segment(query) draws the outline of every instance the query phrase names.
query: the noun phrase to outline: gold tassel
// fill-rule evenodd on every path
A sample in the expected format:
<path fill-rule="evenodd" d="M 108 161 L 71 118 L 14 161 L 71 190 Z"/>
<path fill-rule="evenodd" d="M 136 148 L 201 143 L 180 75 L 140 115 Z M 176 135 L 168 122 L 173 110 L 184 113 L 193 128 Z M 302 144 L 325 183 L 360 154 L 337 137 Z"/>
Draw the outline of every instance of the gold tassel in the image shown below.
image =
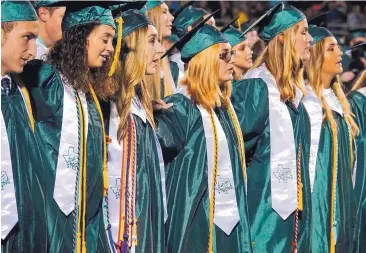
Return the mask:
<path fill-rule="evenodd" d="M 122 39 L 122 35 L 123 21 L 122 16 L 121 16 L 117 18 L 116 21 L 118 25 L 117 46 L 116 44 L 115 52 L 112 64 L 108 74 L 108 77 L 112 77 L 114 74 L 116 70 L 117 64 L 118 63 L 121 49 Z"/>
<path fill-rule="evenodd" d="M 241 23 L 239 19 L 237 19 L 238 30 L 241 32 Z"/>

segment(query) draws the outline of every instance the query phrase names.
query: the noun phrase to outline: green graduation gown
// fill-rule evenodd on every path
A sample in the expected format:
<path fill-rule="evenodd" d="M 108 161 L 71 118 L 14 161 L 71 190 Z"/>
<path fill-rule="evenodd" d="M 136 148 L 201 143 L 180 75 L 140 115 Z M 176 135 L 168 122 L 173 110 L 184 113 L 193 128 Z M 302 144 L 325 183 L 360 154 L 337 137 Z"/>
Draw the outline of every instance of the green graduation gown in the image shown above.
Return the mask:
<path fill-rule="evenodd" d="M 39 183 L 39 176 L 42 175 L 43 165 L 41 155 L 33 133 L 30 127 L 27 109 L 21 94 L 13 78 L 12 87 L 7 95 L 2 93 L 1 98 L 1 109 L 4 119 L 7 132 L 10 150 L 16 201 L 18 216 L 18 222 L 1 243 L 1 252 L 46 252 L 45 236 L 46 238 L 45 230 L 43 225 L 44 213 L 42 209 L 44 203 L 41 197 L 44 193 L 43 188 Z"/>
<path fill-rule="evenodd" d="M 166 173 L 168 219 L 166 223 L 166 230 L 167 252 L 171 253 L 186 252 L 195 253 L 206 252 L 208 247 L 209 231 L 209 198 L 206 142 L 202 118 L 198 107 L 189 99 L 181 94 L 175 94 L 165 99 L 165 103 L 173 103 L 172 107 L 166 110 L 160 111 L 155 114 L 158 136 L 163 151 Z M 227 138 L 234 179 L 237 203 L 240 216 L 240 220 L 229 236 L 215 225 L 213 252 L 251 252 L 250 234 L 247 213 L 247 202 L 240 158 L 234 128 L 226 108 L 216 108 L 215 112 L 221 124 Z"/>
<path fill-rule="evenodd" d="M 135 248 L 136 253 L 142 252 L 165 253 L 164 228 L 164 217 L 163 200 L 160 170 L 158 153 L 156 143 L 156 139 L 154 136 L 154 130 L 148 122 L 144 122 L 139 116 L 132 114 L 135 123 L 136 135 L 136 187 L 135 210 L 135 216 L 138 220 L 137 225 L 137 236 L 138 244 Z M 110 131 L 109 127 L 110 123 L 110 104 L 104 102 L 102 108 L 105 121 L 106 130 Z M 119 200 L 119 192 L 116 183 L 109 180 L 109 199 L 115 198 Z M 112 239 L 116 239 L 115 234 Z M 118 140 L 111 140 L 113 142 Z"/>
<path fill-rule="evenodd" d="M 176 87 L 178 83 L 179 71 L 178 64 L 175 62 L 171 60 L 168 62 L 170 63 L 170 67 L 174 83 Z"/>
<path fill-rule="evenodd" d="M 366 248 L 366 187 L 366 142 L 366 96 L 358 91 L 352 91 L 348 97 L 351 105 L 352 111 L 355 116 L 355 120 L 360 130 L 360 134 L 356 138 L 356 150 L 357 162 L 355 178 L 355 188 L 354 188 L 357 204 L 357 216 L 355 236 L 355 252 L 360 253 L 364 252 Z"/>
<path fill-rule="evenodd" d="M 284 221 L 272 208 L 271 194 L 270 145 L 269 107 L 268 90 L 266 83 L 260 78 L 253 78 L 234 83 L 231 100 L 238 117 L 244 138 L 246 154 L 248 181 L 248 206 L 251 229 L 253 252 L 260 253 L 265 253 L 269 252 L 278 253 L 291 252 L 293 248 L 295 225 L 295 213 L 293 213 Z M 290 114 L 293 127 L 295 144 L 297 153 L 300 140 L 302 144 L 301 159 L 301 176 L 303 187 L 303 210 L 299 221 L 298 236 L 298 252 L 304 253 L 310 252 L 311 208 L 311 199 L 310 184 L 308 171 L 310 136 L 310 125 L 307 113 L 301 101 L 297 109 L 290 103 L 285 103 Z"/>
<path fill-rule="evenodd" d="M 331 218 L 333 162 L 332 155 L 332 135 L 330 125 L 328 121 L 322 121 L 320 133 L 318 151 L 314 156 L 316 157 L 315 174 L 312 196 L 313 223 L 312 230 L 312 252 L 330 252 Z M 333 110 L 332 113 L 338 127 L 338 154 L 336 204 L 336 227 L 335 231 L 336 235 L 336 242 L 335 251 L 344 253 L 353 252 L 353 238 L 356 214 L 356 206 L 355 197 L 353 192 L 351 163 L 350 158 L 350 137 L 347 124 L 342 116 Z M 314 113 L 309 109 L 309 117 L 313 117 Z M 311 133 L 315 134 L 313 127 Z M 312 95 L 309 91 L 308 96 Z"/>
<path fill-rule="evenodd" d="M 27 64 L 22 75 L 27 78 L 26 85 L 30 93 L 34 112 L 35 124 L 35 134 L 41 149 L 41 153 L 46 165 L 41 183 L 44 184 L 45 192 L 44 197 L 46 213 L 44 217 L 46 220 L 47 238 L 43 240 L 47 240 L 49 252 L 72 252 L 73 242 L 73 227 L 74 217 L 73 212 L 66 216 L 61 210 L 55 201 L 53 196 L 57 166 L 58 153 L 60 143 L 62 124 L 62 117 L 67 116 L 67 112 L 63 113 L 63 97 L 64 93 L 63 84 L 60 77 L 60 73 L 50 64 L 37 60 Z M 96 107 L 90 94 L 86 95 L 88 114 L 87 157 L 87 174 L 86 182 L 87 192 L 86 215 L 86 246 L 88 252 L 109 252 L 104 223 L 103 219 L 102 200 L 102 189 L 103 185 L 102 170 L 102 153 L 103 138 L 101 121 Z"/>

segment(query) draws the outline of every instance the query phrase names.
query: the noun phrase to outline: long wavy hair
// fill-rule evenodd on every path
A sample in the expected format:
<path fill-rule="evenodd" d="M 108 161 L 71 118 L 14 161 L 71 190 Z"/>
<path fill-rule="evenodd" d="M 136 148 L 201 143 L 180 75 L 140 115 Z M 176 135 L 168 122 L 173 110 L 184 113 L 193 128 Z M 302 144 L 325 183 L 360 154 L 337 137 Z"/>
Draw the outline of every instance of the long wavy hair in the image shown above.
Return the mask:
<path fill-rule="evenodd" d="M 357 90 L 361 88 L 366 87 L 366 70 L 363 70 L 357 79 L 352 88 L 351 91 Z"/>
<path fill-rule="evenodd" d="M 331 126 L 332 130 L 336 135 L 337 126 L 333 116 L 332 112 L 323 95 L 323 86 L 321 76 L 321 71 L 324 60 L 325 40 L 322 40 L 311 47 L 311 59 L 306 62 L 305 66 L 308 79 L 309 83 L 317 96 L 321 102 L 324 109 L 326 118 Z M 342 83 L 339 75 L 337 75 L 332 82 L 331 87 L 335 93 L 341 104 L 342 108 L 344 112 L 344 117 L 347 124 L 352 130 L 353 135 L 356 135 L 360 132 L 353 118 L 349 103 L 342 88 Z"/>
<path fill-rule="evenodd" d="M 152 89 L 153 99 L 160 99 L 168 96 L 173 94 L 173 88 L 175 85 L 172 76 L 169 62 L 168 57 L 166 57 L 158 61 L 158 65 L 156 69 L 156 73 L 154 75 L 145 77 L 146 82 L 147 82 L 151 85 Z M 157 28 L 159 41 L 162 43 L 164 38 L 160 29 L 161 25 L 160 18 L 163 14 L 162 9 L 160 5 L 159 5 L 147 11 L 149 20 L 153 23 L 156 28 Z M 163 75 L 163 83 L 161 83 L 161 79 L 160 75 L 162 69 Z M 163 88 L 164 93 L 161 92 Z"/>
<path fill-rule="evenodd" d="M 149 122 L 154 125 L 151 94 L 149 88 L 144 80 L 145 73 L 147 65 L 146 61 L 148 53 L 148 26 L 144 26 L 137 29 L 126 37 L 123 41 L 119 65 L 115 76 L 116 82 L 119 87 L 116 97 L 117 110 L 120 117 L 120 123 L 118 129 L 117 135 L 120 140 L 124 137 L 127 131 L 127 127 L 128 117 L 130 117 L 130 109 L 133 98 L 136 94 L 138 96 L 147 115 Z"/>
<path fill-rule="evenodd" d="M 92 31 L 101 24 L 95 23 L 90 23 L 73 27 L 63 32 L 63 38 L 57 42 L 53 48 L 51 48 L 46 58 L 46 60 L 55 66 L 67 80 L 69 84 L 77 90 L 87 93 L 89 90 L 88 84 L 91 83 L 96 93 L 101 99 L 105 99 L 113 93 L 113 80 L 107 76 L 109 68 L 112 60 L 108 60 L 101 68 L 94 69 L 90 69 L 87 64 L 88 60 L 87 38 Z"/>
<path fill-rule="evenodd" d="M 299 28 L 298 24 L 289 28 L 283 32 L 283 42 L 280 41 L 280 36 L 278 35 L 271 40 L 259 57 L 255 61 L 253 68 L 256 68 L 265 63 L 267 67 L 275 79 L 280 92 L 281 101 L 288 101 L 293 102 L 296 96 L 296 87 L 298 87 L 305 95 L 306 93 L 303 76 L 303 69 L 301 59 L 297 54 L 295 48 L 296 38 L 296 34 Z"/>
<path fill-rule="evenodd" d="M 205 109 L 210 110 L 216 107 L 228 107 L 230 102 L 230 98 L 232 87 L 231 81 L 226 82 L 220 86 L 219 83 L 219 44 L 215 44 L 199 53 L 190 60 L 188 64 L 188 68 L 181 82 L 181 84 L 186 86 L 188 93 L 196 104 L 203 106 Z"/>

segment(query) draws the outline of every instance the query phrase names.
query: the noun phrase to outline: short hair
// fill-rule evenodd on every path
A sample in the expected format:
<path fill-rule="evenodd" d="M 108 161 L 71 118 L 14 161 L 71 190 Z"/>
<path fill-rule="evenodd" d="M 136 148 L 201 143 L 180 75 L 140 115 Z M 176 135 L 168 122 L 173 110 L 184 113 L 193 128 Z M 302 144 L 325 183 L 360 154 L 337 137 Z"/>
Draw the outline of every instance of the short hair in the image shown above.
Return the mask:
<path fill-rule="evenodd" d="M 1 23 L 1 27 L 5 32 L 5 34 L 7 34 L 11 32 L 17 23 L 18 22 L 3 22 Z"/>

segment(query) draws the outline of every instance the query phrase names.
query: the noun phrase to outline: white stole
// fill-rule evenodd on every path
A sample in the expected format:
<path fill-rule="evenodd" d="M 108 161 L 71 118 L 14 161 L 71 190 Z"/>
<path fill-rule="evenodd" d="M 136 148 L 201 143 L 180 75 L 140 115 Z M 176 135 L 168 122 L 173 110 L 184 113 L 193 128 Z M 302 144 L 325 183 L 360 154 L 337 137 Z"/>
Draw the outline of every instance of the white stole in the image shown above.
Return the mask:
<path fill-rule="evenodd" d="M 11 158 L 10 150 L 6 128 L 6 127 L 2 112 L 0 120 L 1 122 L 1 238 L 5 239 L 8 234 L 16 224 L 18 221 L 18 216 L 16 198 L 14 184 L 12 165 Z"/>
<path fill-rule="evenodd" d="M 36 45 L 37 51 L 35 59 L 45 60 L 44 59 L 44 57 L 48 54 L 49 50 L 44 44 L 42 40 L 38 37 L 36 41 Z"/>
<path fill-rule="evenodd" d="M 297 166 L 296 147 L 294 137 L 293 127 L 290 114 L 285 103 L 282 102 L 280 98 L 280 93 L 273 75 L 269 71 L 264 64 L 262 66 L 251 70 L 246 74 L 245 79 L 260 78 L 266 83 L 268 90 L 269 112 L 270 136 L 270 159 L 271 181 L 271 191 L 272 207 L 285 221 L 297 208 Z M 295 100 L 295 106 L 297 107 L 299 102 L 297 97 Z"/>
<path fill-rule="evenodd" d="M 112 238 L 116 243 L 118 239 L 119 222 L 121 217 L 120 210 L 121 164 L 121 157 L 124 151 L 123 145 L 118 142 L 117 132 L 120 120 L 115 103 L 111 101 L 110 109 L 109 135 L 113 141 L 108 146 L 108 178 L 111 185 L 109 192 L 114 194 L 109 194 L 109 209 Z M 163 199 L 164 221 L 167 220 L 166 189 L 165 184 L 165 168 L 160 145 L 156 136 L 155 131 L 154 134 L 159 160 Z M 137 97 L 132 100 L 130 112 L 140 118 L 145 123 L 147 123 L 147 116 Z M 133 241 L 131 252 L 135 252 L 135 241 Z M 135 196 L 130 199 L 135 201 Z M 129 182 L 133 181 L 130 177 Z M 136 170 L 136 162 L 134 165 Z M 130 182 L 129 186 L 131 186 Z M 136 194 L 135 190 L 134 194 Z"/>
<path fill-rule="evenodd" d="M 235 185 L 232 168 L 228 144 L 225 133 L 215 113 L 212 111 L 217 131 L 218 143 L 217 142 L 218 154 L 218 166 L 217 179 L 215 191 L 215 196 L 214 223 L 228 235 L 229 235 L 239 221 L 239 214 L 235 190 Z M 209 112 L 201 106 L 197 106 L 200 111 L 203 123 L 206 142 L 206 147 L 208 171 L 207 170 L 208 178 L 208 186 L 211 199 L 213 169 L 214 167 L 214 135 Z"/>
<path fill-rule="evenodd" d="M 79 167 L 79 159 L 80 159 L 78 151 L 79 150 L 78 135 L 79 130 L 78 123 L 79 118 L 78 113 L 76 100 L 75 96 L 76 96 L 74 88 L 68 85 L 65 78 L 61 77 L 64 89 L 63 104 L 63 113 L 61 134 L 56 171 L 55 187 L 53 196 L 58 205 L 65 215 L 69 215 L 75 208 L 75 189 L 77 182 L 77 170 Z M 86 98 L 84 93 L 79 92 L 78 94 L 84 111 L 84 126 L 86 135 L 84 139 L 87 139 L 88 125 L 88 112 Z"/>
<path fill-rule="evenodd" d="M 311 188 L 311 191 L 313 191 L 314 182 L 316 173 L 316 165 L 319 143 L 320 137 L 323 118 L 323 110 L 322 105 L 315 93 L 313 91 L 310 85 L 306 85 L 307 92 L 307 96 L 303 99 L 303 103 L 308 113 L 310 119 L 311 129 L 311 142 L 310 149 L 309 172 Z"/>

